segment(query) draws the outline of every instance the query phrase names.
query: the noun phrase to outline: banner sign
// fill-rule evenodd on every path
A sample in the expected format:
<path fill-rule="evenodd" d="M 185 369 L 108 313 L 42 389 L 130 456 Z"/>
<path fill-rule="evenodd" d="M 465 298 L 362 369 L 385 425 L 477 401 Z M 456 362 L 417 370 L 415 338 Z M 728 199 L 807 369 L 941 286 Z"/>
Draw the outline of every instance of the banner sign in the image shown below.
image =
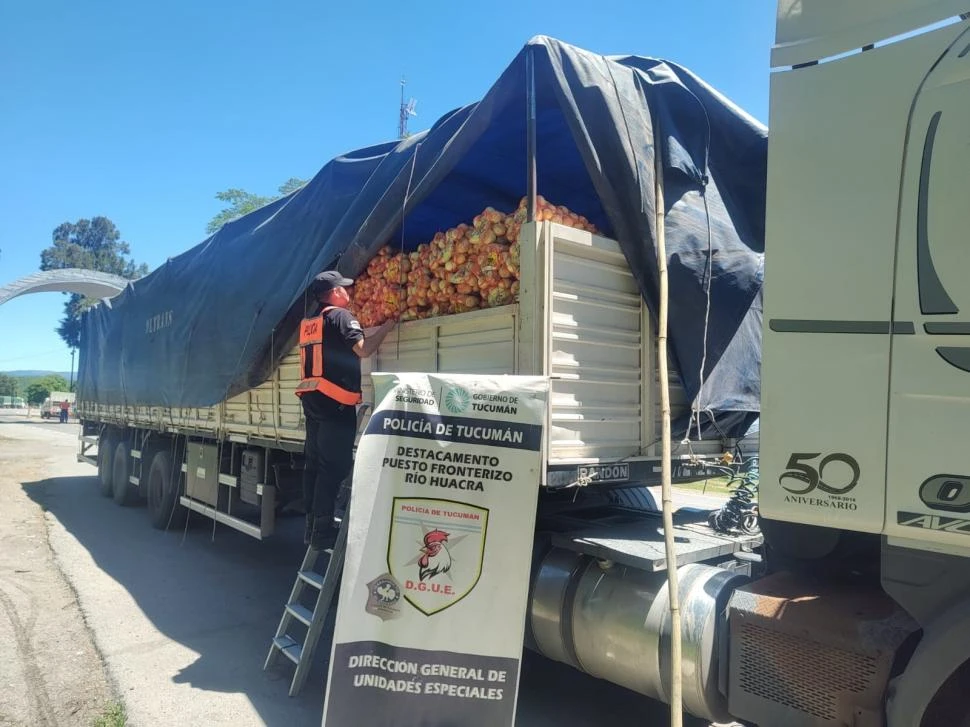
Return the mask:
<path fill-rule="evenodd" d="M 324 726 L 500 727 L 514 723 L 528 597 L 544 425 L 548 404 L 548 380 L 541 377 L 374 373 L 375 408 L 358 445 L 354 470 L 346 557 L 338 605 L 323 720 Z"/>

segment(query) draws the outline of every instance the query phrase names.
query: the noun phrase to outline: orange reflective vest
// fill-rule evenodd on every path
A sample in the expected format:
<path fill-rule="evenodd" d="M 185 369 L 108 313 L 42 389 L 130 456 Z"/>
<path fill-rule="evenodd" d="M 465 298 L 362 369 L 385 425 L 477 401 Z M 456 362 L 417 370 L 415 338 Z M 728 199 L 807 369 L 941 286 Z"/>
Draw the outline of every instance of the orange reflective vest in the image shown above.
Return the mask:
<path fill-rule="evenodd" d="M 343 388 L 326 378 L 324 374 L 324 354 L 323 343 L 326 313 L 335 307 L 330 306 L 323 309 L 319 316 L 305 319 L 301 322 L 299 346 L 300 346 L 301 372 L 302 379 L 295 392 L 298 397 L 312 391 L 317 391 L 344 405 L 355 405 L 362 402 L 362 395 L 358 392 L 353 392 Z"/>

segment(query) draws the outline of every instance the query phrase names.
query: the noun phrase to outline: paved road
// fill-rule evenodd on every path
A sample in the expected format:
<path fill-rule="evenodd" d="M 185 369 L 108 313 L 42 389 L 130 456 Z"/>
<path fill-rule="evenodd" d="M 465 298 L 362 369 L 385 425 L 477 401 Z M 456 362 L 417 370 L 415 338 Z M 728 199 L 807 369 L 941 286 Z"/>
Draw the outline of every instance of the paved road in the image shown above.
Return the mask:
<path fill-rule="evenodd" d="M 46 513 L 48 535 L 54 556 L 74 589 L 112 681 L 127 705 L 130 724 L 283 725 L 290 727 L 320 725 L 328 649 L 321 647 L 305 691 L 297 698 L 286 697 L 290 671 L 262 672 L 263 658 L 303 552 L 301 519 L 283 519 L 279 536 L 263 543 L 199 517 L 177 533 L 151 529 L 144 507 L 121 508 L 99 495 L 93 467 L 74 462 L 77 428 L 75 424 L 15 423 L 20 418 L 0 413 L 0 433 L 5 447 L 23 447 L 25 453 L 41 451 L 51 464 L 44 476 L 18 484 Z M 660 727 L 666 723 L 666 707 L 624 689 L 591 678 L 526 651 L 517 724 L 526 727 Z"/>
<path fill-rule="evenodd" d="M 0 421 L 21 423 L 33 427 L 38 427 L 46 429 L 55 428 L 59 430 L 63 433 L 68 433 L 77 438 L 80 428 L 77 420 L 73 419 L 66 423 L 62 424 L 55 418 L 42 419 L 35 409 L 28 416 L 25 410 L 0 410 Z"/>

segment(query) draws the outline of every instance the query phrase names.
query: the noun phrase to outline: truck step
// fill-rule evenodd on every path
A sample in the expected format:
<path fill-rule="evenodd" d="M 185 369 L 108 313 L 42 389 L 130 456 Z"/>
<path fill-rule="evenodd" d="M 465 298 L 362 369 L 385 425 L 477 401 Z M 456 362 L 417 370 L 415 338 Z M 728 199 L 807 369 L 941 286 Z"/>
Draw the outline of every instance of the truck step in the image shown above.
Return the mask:
<path fill-rule="evenodd" d="M 626 523 L 590 524 L 577 529 L 555 534 L 551 539 L 554 546 L 596 558 L 651 572 L 664 571 L 667 567 L 662 521 L 659 512 L 642 516 Z M 676 539 L 675 550 L 677 568 L 686 564 L 728 557 L 741 551 L 755 549 L 763 540 L 762 535 L 730 536 L 715 532 L 707 525 L 707 511 L 682 508 L 674 514 L 673 522 Z"/>
<path fill-rule="evenodd" d="M 234 517 L 209 505 L 183 496 L 179 498 L 180 504 L 188 509 L 206 516 L 221 524 L 226 525 L 257 539 L 263 539 L 262 532 L 259 527 L 239 518 Z"/>

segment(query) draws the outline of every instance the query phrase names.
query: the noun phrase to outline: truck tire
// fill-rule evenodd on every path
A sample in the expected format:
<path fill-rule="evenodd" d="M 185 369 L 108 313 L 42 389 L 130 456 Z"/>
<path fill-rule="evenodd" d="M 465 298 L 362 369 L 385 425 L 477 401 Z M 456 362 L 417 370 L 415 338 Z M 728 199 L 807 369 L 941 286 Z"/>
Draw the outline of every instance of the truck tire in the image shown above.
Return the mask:
<path fill-rule="evenodd" d="M 169 525 L 182 526 L 188 511 L 178 503 L 179 487 L 179 478 L 177 473 L 173 468 L 173 458 L 168 450 L 159 450 L 154 455 L 151 462 L 147 483 L 147 501 L 152 527 L 158 529 L 166 529 Z"/>
<path fill-rule="evenodd" d="M 129 480 L 131 472 L 131 461 L 129 447 L 126 441 L 121 441 L 116 446 L 114 453 L 112 472 L 112 492 L 115 503 L 124 506 L 132 504 L 136 494 Z"/>
<path fill-rule="evenodd" d="M 949 727 L 970 727 L 970 705 L 968 701 L 967 694 L 970 689 L 970 661 L 963 664 L 945 683 L 929 706 L 921 721 L 921 727 L 934 727 L 938 725 L 945 725 Z"/>
<path fill-rule="evenodd" d="M 117 446 L 117 440 L 109 434 L 102 434 L 99 441 L 98 448 L 98 465 L 99 489 L 102 496 L 108 497 L 113 495 L 112 478 L 114 452 Z"/>
<path fill-rule="evenodd" d="M 890 727 L 970 727 L 970 706 L 966 696 L 970 687 L 970 651 L 967 646 L 970 641 L 970 616 L 966 608 L 968 592 L 964 590 L 949 609 L 926 620 L 919 643 L 902 672 L 889 683 L 886 704 L 886 724 Z"/>

